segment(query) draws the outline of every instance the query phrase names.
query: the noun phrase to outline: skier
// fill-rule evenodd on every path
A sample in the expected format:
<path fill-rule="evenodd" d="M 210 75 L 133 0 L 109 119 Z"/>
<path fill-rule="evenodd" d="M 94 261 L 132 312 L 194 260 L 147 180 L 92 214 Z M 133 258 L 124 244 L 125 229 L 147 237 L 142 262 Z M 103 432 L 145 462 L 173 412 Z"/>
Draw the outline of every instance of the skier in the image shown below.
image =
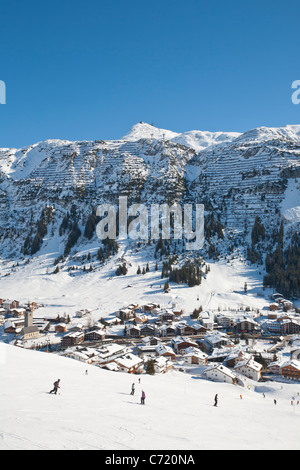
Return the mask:
<path fill-rule="evenodd" d="M 134 395 L 135 391 L 135 383 L 133 383 L 132 386 L 131 393 L 129 394 Z"/>
<path fill-rule="evenodd" d="M 276 399 L 274 399 L 274 403 L 276 406 L 277 402 Z"/>
<path fill-rule="evenodd" d="M 214 406 L 217 407 L 218 401 L 218 394 L 216 394 L 215 397 L 214 401 L 215 400 Z"/>
<path fill-rule="evenodd" d="M 141 400 L 141 404 L 145 404 L 145 400 L 146 396 L 144 391 L 142 391 Z"/>
<path fill-rule="evenodd" d="M 54 383 L 54 388 L 49 392 L 50 394 L 54 393 L 57 394 L 58 390 L 60 387 L 60 379 L 59 379 L 55 382 Z"/>

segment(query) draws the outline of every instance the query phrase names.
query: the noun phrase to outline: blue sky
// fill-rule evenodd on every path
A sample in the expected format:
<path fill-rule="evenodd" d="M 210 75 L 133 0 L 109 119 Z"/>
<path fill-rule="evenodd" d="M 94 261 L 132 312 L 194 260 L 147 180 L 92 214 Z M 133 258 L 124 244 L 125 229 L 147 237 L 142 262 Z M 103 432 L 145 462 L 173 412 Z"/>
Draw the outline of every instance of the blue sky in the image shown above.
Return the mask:
<path fill-rule="evenodd" d="M 234 1 L 166 0 L 88 0 L 35 1 L 3 0 L 0 4 L 0 80 L 5 81 L 7 90 L 6 105 L 0 105 L 0 147 L 20 147 L 51 138 L 74 140 L 117 139 L 127 133 L 132 125 L 141 121 L 178 132 L 191 130 L 230 131 L 242 132 L 257 126 L 280 126 L 300 123 L 300 107 L 291 103 L 292 81 L 300 79 L 299 60 L 300 1 L 253 0 L 249 2 Z"/>

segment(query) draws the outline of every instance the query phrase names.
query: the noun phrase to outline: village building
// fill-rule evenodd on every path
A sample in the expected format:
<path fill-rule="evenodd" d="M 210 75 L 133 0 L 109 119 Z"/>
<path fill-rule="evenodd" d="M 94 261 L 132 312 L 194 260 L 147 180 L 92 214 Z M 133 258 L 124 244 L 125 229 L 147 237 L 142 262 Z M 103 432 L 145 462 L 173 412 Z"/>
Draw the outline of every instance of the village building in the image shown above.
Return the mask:
<path fill-rule="evenodd" d="M 4 327 L 4 332 L 8 334 L 15 334 L 17 335 L 21 333 L 24 326 L 25 321 L 24 318 L 20 318 L 22 319 L 10 319 L 5 321 L 4 324 L 3 329 Z"/>
<path fill-rule="evenodd" d="M 96 362 L 97 360 L 97 351 L 94 349 L 83 347 L 78 347 L 74 350 L 66 351 L 67 352 L 63 355 L 66 357 L 74 359 L 88 364 L 92 364 Z"/>
<path fill-rule="evenodd" d="M 22 331 L 23 337 L 24 340 L 33 339 L 39 337 L 40 334 L 38 326 L 33 324 L 33 313 L 31 310 L 27 309 L 25 313 L 25 320 L 24 327 Z"/>
<path fill-rule="evenodd" d="M 280 361 L 275 361 L 270 363 L 267 367 L 269 373 L 277 375 L 281 375 L 282 373 L 281 369 L 283 364 L 287 362 L 282 360 Z"/>
<path fill-rule="evenodd" d="M 143 364 L 143 360 L 137 356 L 131 353 L 127 353 L 126 355 L 116 358 L 115 361 L 119 367 L 121 371 L 132 374 L 135 373 L 140 373 L 142 372 Z"/>
<path fill-rule="evenodd" d="M 65 333 L 67 331 L 67 327 L 66 323 L 60 323 L 56 325 L 55 325 L 54 329 L 56 333 Z"/>
<path fill-rule="evenodd" d="M 135 324 L 143 324 L 147 323 L 148 319 L 149 319 L 148 316 L 140 314 L 141 315 L 136 315 L 136 317 L 134 319 Z"/>
<path fill-rule="evenodd" d="M 120 309 L 117 313 L 116 311 L 116 316 L 122 320 L 123 321 L 125 321 L 134 318 L 135 314 L 135 309 L 126 307 L 128 308 L 126 308 Z"/>
<path fill-rule="evenodd" d="M 190 339 L 191 338 L 178 336 L 174 338 L 171 341 L 172 346 L 176 354 L 183 354 L 186 349 L 190 347 L 194 347 L 197 348 L 198 346 L 198 344 Z"/>
<path fill-rule="evenodd" d="M 175 319 L 175 315 L 172 310 L 168 309 L 163 309 L 158 315 L 158 319 L 163 322 L 170 321 L 172 321 L 172 323 Z"/>
<path fill-rule="evenodd" d="M 104 330 L 102 329 L 94 329 L 90 331 L 86 331 L 84 334 L 84 341 L 94 342 L 97 341 L 102 341 L 105 339 L 106 335 Z"/>
<path fill-rule="evenodd" d="M 225 329 L 231 329 L 234 325 L 234 319 L 232 315 L 226 314 L 219 314 L 215 316 L 215 321 L 216 319 L 217 324 Z"/>
<path fill-rule="evenodd" d="M 234 368 L 236 364 L 242 360 L 245 356 L 245 354 L 243 351 L 241 347 L 235 347 L 228 353 L 224 361 L 224 363 L 227 367 L 232 368 Z"/>
<path fill-rule="evenodd" d="M 205 369 L 203 376 L 207 379 L 216 382 L 223 382 L 231 384 L 236 384 L 237 382 L 237 378 L 235 374 L 228 368 L 221 364 L 213 364 Z"/>
<path fill-rule="evenodd" d="M 138 325 L 132 325 L 134 326 L 130 326 L 126 327 L 126 336 L 134 338 L 137 338 L 141 336 L 141 327 Z"/>
<path fill-rule="evenodd" d="M 66 334 L 62 339 L 62 348 L 65 348 L 77 345 L 77 344 L 81 344 L 84 340 L 84 332 L 80 331 L 74 331 Z"/>
<path fill-rule="evenodd" d="M 262 365 L 259 363 L 255 361 L 250 357 L 238 362 L 234 368 L 235 371 L 253 380 L 258 381 L 259 381 L 261 377 L 261 373 Z"/>
<path fill-rule="evenodd" d="M 141 335 L 146 336 L 155 336 L 157 332 L 156 329 L 156 327 L 151 325 L 145 325 L 140 329 Z"/>
<path fill-rule="evenodd" d="M 8 311 L 15 308 L 19 308 L 20 304 L 19 301 L 15 300 L 9 300 L 9 299 L 2 302 L 2 307 L 6 310 L 4 311 Z"/>
<path fill-rule="evenodd" d="M 176 335 L 176 327 L 175 325 L 165 324 L 158 328 L 160 335 L 160 336 L 165 337 L 172 337 Z"/>
<path fill-rule="evenodd" d="M 247 317 L 241 317 L 237 319 L 235 324 L 235 328 L 238 333 L 251 333 L 258 329 L 259 325 L 252 319 Z"/>
<path fill-rule="evenodd" d="M 165 373 L 173 368 L 173 364 L 170 358 L 164 356 L 160 356 L 154 359 L 154 367 L 155 373 Z"/>
<path fill-rule="evenodd" d="M 161 340 L 159 338 L 152 336 L 149 336 L 142 338 L 142 342 L 141 344 L 137 346 L 139 352 L 143 353 L 148 352 L 155 352 L 156 347 L 161 343 Z"/>
<path fill-rule="evenodd" d="M 222 346 L 228 346 L 228 345 L 232 346 L 234 344 L 233 343 L 230 339 L 225 333 L 218 331 L 213 331 L 215 332 L 211 332 L 204 336 L 204 338 L 200 340 L 198 340 L 198 344 L 199 344 L 201 349 L 208 354 L 212 353 L 214 349 L 218 348 L 222 348 Z"/>
<path fill-rule="evenodd" d="M 157 356 L 162 356 L 170 359 L 171 360 L 175 361 L 176 357 L 176 355 L 174 351 L 171 347 L 163 343 L 155 347 L 155 352 Z"/>
<path fill-rule="evenodd" d="M 281 366 L 281 372 L 283 377 L 288 379 L 295 380 L 300 380 L 300 361 L 294 359 L 289 361 L 288 361 Z"/>
<path fill-rule="evenodd" d="M 197 330 L 193 327 L 195 326 L 190 325 L 185 322 L 181 322 L 176 325 L 177 329 L 177 334 L 183 336 L 190 336 L 195 335 L 197 334 Z"/>
<path fill-rule="evenodd" d="M 214 319 L 211 313 L 209 312 L 201 312 L 199 319 L 200 323 L 208 330 L 213 330 L 214 328 Z"/>
<path fill-rule="evenodd" d="M 15 308 L 7 310 L 6 313 L 7 318 L 11 317 L 15 318 L 19 318 L 25 315 L 25 308 L 18 307 L 20 308 Z"/>
<path fill-rule="evenodd" d="M 183 356 L 185 364 L 199 365 L 203 366 L 207 364 L 208 362 L 208 355 L 203 352 L 197 348 L 191 347 L 190 347 L 185 350 L 184 357 Z"/>
<path fill-rule="evenodd" d="M 102 367 L 102 365 L 104 365 L 114 361 L 117 358 L 124 355 L 128 350 L 127 346 L 125 345 L 121 345 L 114 343 L 108 343 L 97 349 L 97 359 L 98 365 Z"/>

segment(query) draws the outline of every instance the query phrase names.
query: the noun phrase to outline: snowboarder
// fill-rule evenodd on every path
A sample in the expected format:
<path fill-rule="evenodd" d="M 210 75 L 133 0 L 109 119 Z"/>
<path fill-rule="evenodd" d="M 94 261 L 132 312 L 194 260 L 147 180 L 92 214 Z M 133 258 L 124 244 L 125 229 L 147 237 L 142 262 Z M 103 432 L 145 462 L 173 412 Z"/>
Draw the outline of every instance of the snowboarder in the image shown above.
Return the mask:
<path fill-rule="evenodd" d="M 214 399 L 215 401 L 214 406 L 217 407 L 218 401 L 218 394 L 216 394 Z"/>
<path fill-rule="evenodd" d="M 141 404 L 145 404 L 145 400 L 146 396 L 144 391 L 142 391 L 141 400 Z"/>
<path fill-rule="evenodd" d="M 134 395 L 135 391 L 135 383 L 133 383 L 132 386 L 131 393 L 129 394 Z"/>
<path fill-rule="evenodd" d="M 59 379 L 55 382 L 54 383 L 54 388 L 49 392 L 50 394 L 54 393 L 57 394 L 58 390 L 60 387 L 60 379 Z"/>

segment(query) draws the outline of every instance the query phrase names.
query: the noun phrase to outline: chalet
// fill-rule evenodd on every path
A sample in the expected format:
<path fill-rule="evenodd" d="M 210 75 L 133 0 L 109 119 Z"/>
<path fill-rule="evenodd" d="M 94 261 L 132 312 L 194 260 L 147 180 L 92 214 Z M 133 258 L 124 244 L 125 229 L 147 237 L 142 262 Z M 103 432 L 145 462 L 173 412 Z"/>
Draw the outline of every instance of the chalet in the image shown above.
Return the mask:
<path fill-rule="evenodd" d="M 144 337 L 142 340 L 143 345 L 146 346 L 155 346 L 159 345 L 161 341 L 160 340 L 159 338 L 151 336 L 147 336 L 149 337 Z"/>
<path fill-rule="evenodd" d="M 197 343 L 193 341 L 190 338 L 178 336 L 171 340 L 171 343 L 174 349 L 175 353 L 179 354 L 179 353 L 183 354 L 186 349 L 190 347 L 194 347 L 196 348 L 198 347 Z"/>
<path fill-rule="evenodd" d="M 272 363 L 268 364 L 267 368 L 269 372 L 269 373 L 277 375 L 281 375 L 282 373 L 281 369 L 283 364 L 287 361 L 276 361 L 274 362 L 270 362 Z"/>
<path fill-rule="evenodd" d="M 169 309 L 163 309 L 158 315 L 159 320 L 163 322 L 170 321 L 174 321 L 175 317 L 174 313 Z"/>
<path fill-rule="evenodd" d="M 4 326 L 4 331 L 5 333 L 14 334 L 20 334 L 24 326 L 25 321 L 24 318 L 22 319 L 12 319 L 5 321 Z"/>
<path fill-rule="evenodd" d="M 258 328 L 258 324 L 253 320 L 251 318 L 245 317 L 241 317 L 237 319 L 235 326 L 235 328 L 239 333 L 244 332 L 252 332 Z"/>
<path fill-rule="evenodd" d="M 242 360 L 243 357 L 244 359 L 244 354 L 241 348 L 234 348 L 226 357 L 224 363 L 227 367 L 232 368 L 234 368 L 236 364 Z"/>
<path fill-rule="evenodd" d="M 55 332 L 58 333 L 65 333 L 67 329 L 67 325 L 64 323 L 60 323 L 56 325 L 55 326 Z"/>
<path fill-rule="evenodd" d="M 155 349 L 156 355 L 165 357 L 170 358 L 170 359 L 175 361 L 176 357 L 176 355 L 173 349 L 169 346 L 164 344 L 159 344 Z"/>
<path fill-rule="evenodd" d="M 197 330 L 194 327 L 194 326 L 188 324 L 184 322 L 185 323 L 181 323 L 177 324 L 177 334 L 179 335 L 188 336 L 195 335 L 197 334 Z"/>
<path fill-rule="evenodd" d="M 209 354 L 216 348 L 220 348 L 223 346 L 227 346 L 231 344 L 232 345 L 233 344 L 229 337 L 224 333 L 217 331 L 216 332 L 212 332 L 205 335 L 203 340 L 198 342 L 202 344 L 202 345 L 201 349 L 208 353 Z"/>
<path fill-rule="evenodd" d="M 135 310 L 130 308 L 122 308 L 124 309 L 120 309 L 115 315 L 123 321 L 128 320 L 134 318 L 135 312 Z"/>
<path fill-rule="evenodd" d="M 140 345 L 138 345 L 138 350 L 143 353 L 146 352 L 155 352 L 156 347 L 160 344 L 160 339 L 156 337 L 151 336 L 147 336 L 149 337 L 142 338 L 142 344 Z"/>
<path fill-rule="evenodd" d="M 289 319 L 281 322 L 282 324 L 282 334 L 284 335 L 286 334 L 287 335 L 300 333 L 300 322 L 294 319 Z"/>
<path fill-rule="evenodd" d="M 172 325 L 168 325 L 166 324 L 164 325 L 163 325 L 159 328 L 160 334 L 163 337 L 171 337 L 175 336 L 176 332 L 176 326 Z"/>
<path fill-rule="evenodd" d="M 282 376 L 285 378 L 293 380 L 300 380 L 300 361 L 296 360 L 291 360 L 287 362 L 283 364 L 282 363 L 281 370 Z"/>
<path fill-rule="evenodd" d="M 84 340 L 87 341 L 93 342 L 94 341 L 103 341 L 105 338 L 105 334 L 104 330 L 94 329 L 95 330 L 85 332 L 84 336 Z"/>
<path fill-rule="evenodd" d="M 126 336 L 133 337 L 133 338 L 137 338 L 141 336 L 141 330 L 140 326 L 136 325 L 132 325 L 134 326 L 127 327 L 126 330 Z"/>
<path fill-rule="evenodd" d="M 161 306 L 158 305 L 160 304 L 150 303 L 143 306 L 143 311 L 146 312 L 152 313 L 153 309 L 157 309 Z"/>
<path fill-rule="evenodd" d="M 160 356 L 154 359 L 154 368 L 156 373 L 165 373 L 173 368 L 173 364 L 169 357 Z"/>
<path fill-rule="evenodd" d="M 218 325 L 219 325 L 226 329 L 230 329 L 234 324 L 234 320 L 232 315 L 226 314 L 217 314 L 215 318 Z"/>
<path fill-rule="evenodd" d="M 134 320 L 137 324 L 143 324 L 147 322 L 148 321 L 148 317 L 145 315 L 137 315 Z"/>
<path fill-rule="evenodd" d="M 74 331 L 66 334 L 62 339 L 62 347 L 65 348 L 79 344 L 81 344 L 84 340 L 84 333 L 81 331 Z"/>
<path fill-rule="evenodd" d="M 143 360 L 137 356 L 131 353 L 127 353 L 126 355 L 116 358 L 115 361 L 119 367 L 121 371 L 123 371 L 131 374 L 136 373 L 138 373 L 142 372 L 143 364 Z"/>
<path fill-rule="evenodd" d="M 184 357 L 184 362 L 187 364 L 195 364 L 200 365 L 202 366 L 207 364 L 208 360 L 208 356 L 197 348 L 193 347 L 190 347 L 185 350 Z"/>
<path fill-rule="evenodd" d="M 280 310 L 279 309 L 279 305 L 275 303 L 271 304 L 270 303 L 269 309 L 271 312 L 276 311 Z"/>
<path fill-rule="evenodd" d="M 243 375 L 253 380 L 258 381 L 259 381 L 261 377 L 261 373 L 262 365 L 255 361 L 250 357 L 239 362 L 235 365 L 234 370 L 242 375 Z"/>
<path fill-rule="evenodd" d="M 207 328 L 205 328 L 202 324 L 198 323 L 194 324 L 193 326 L 195 330 L 195 334 L 198 335 L 205 335 L 207 332 Z"/>
<path fill-rule="evenodd" d="M 82 348 L 78 347 L 80 348 L 76 348 L 76 350 L 69 351 L 64 354 L 64 356 L 89 364 L 95 363 L 97 360 L 97 352 L 95 349 L 87 348 Z"/>
<path fill-rule="evenodd" d="M 33 326 L 24 327 L 22 331 L 24 341 L 25 340 L 34 339 L 39 337 L 40 333 L 38 328 L 39 327 L 31 325 Z"/>
<path fill-rule="evenodd" d="M 207 367 L 204 372 L 203 375 L 206 379 L 216 382 L 222 382 L 232 384 L 236 384 L 237 382 L 237 378 L 233 372 L 229 369 L 223 365 L 219 364 L 214 364 L 214 365 Z"/>
<path fill-rule="evenodd" d="M 294 348 L 296 349 L 291 349 L 290 354 L 291 355 L 291 359 L 296 359 L 296 360 L 300 359 L 300 348 L 298 347 Z"/>
<path fill-rule="evenodd" d="M 23 316 L 24 316 L 25 312 L 25 308 L 13 308 L 6 311 L 7 318 L 8 317 L 19 318 Z"/>
<path fill-rule="evenodd" d="M 281 318 L 277 318 L 277 320 L 270 320 L 266 322 L 266 325 L 269 332 L 275 334 L 287 335 L 292 334 L 296 334 L 300 332 L 300 322 L 294 319 L 288 318 L 283 319 L 281 316 Z"/>
<path fill-rule="evenodd" d="M 201 312 L 199 319 L 200 323 L 208 330 L 213 330 L 214 326 L 214 320 L 209 312 Z"/>
<path fill-rule="evenodd" d="M 156 332 L 156 330 L 155 326 L 148 325 L 144 325 L 146 326 L 141 327 L 140 332 L 141 330 L 141 335 L 146 336 L 155 336 Z"/>
<path fill-rule="evenodd" d="M 38 325 L 34 325 L 33 322 L 33 312 L 29 309 L 27 309 L 25 313 L 24 327 L 22 331 L 23 337 L 24 340 L 33 339 L 39 337 L 39 329 Z M 48 326 L 49 328 L 50 324 L 46 322 L 45 322 L 44 323 L 44 327 Z M 43 324 L 43 320 L 41 320 L 42 325 Z"/>
<path fill-rule="evenodd" d="M 177 318 L 183 315 L 184 312 L 183 309 L 181 309 L 174 307 L 173 309 L 173 313 Z"/>
<path fill-rule="evenodd" d="M 3 300 L 2 307 L 7 311 L 15 308 L 19 308 L 20 304 L 19 301 L 13 300 L 5 300 L 4 302 Z"/>

